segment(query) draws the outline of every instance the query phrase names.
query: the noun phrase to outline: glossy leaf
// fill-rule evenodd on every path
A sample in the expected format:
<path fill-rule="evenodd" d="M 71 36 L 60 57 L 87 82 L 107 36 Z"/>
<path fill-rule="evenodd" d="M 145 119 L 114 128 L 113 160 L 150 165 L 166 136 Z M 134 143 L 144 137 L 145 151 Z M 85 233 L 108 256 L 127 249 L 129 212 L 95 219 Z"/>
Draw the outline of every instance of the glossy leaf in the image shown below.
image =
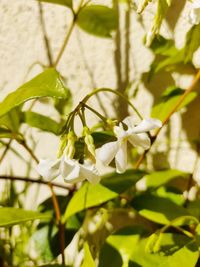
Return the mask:
<path fill-rule="evenodd" d="M 43 97 L 47 97 L 62 98 L 67 99 L 68 97 L 68 90 L 65 88 L 57 71 L 51 68 L 46 70 L 13 92 L 8 95 L 0 104 L 0 117 L 4 115 L 14 108 L 20 105 L 29 100 Z"/>
<path fill-rule="evenodd" d="M 99 205 L 111 199 L 116 198 L 120 194 L 127 190 L 131 187 L 134 186 L 137 181 L 147 173 L 137 170 L 129 170 L 122 174 L 114 173 L 107 175 L 102 178 L 101 183 L 96 185 L 92 185 L 87 183 L 83 185 L 79 191 L 74 195 L 69 204 L 66 211 L 65 218 L 69 217 L 73 214 L 80 211 L 93 206 Z"/>
<path fill-rule="evenodd" d="M 48 214 L 44 214 L 37 212 L 26 210 L 14 208 L 10 208 L 6 207 L 7 208 L 0 208 L 0 227 L 9 227 L 13 225 L 19 224 L 28 221 L 39 219 L 49 219 L 50 217 L 50 215 Z"/>
<path fill-rule="evenodd" d="M 178 102 L 184 92 L 182 89 L 174 87 L 170 87 L 164 92 L 161 98 L 159 103 L 154 106 L 151 113 L 152 117 L 155 117 L 161 120 L 161 121 L 165 119 L 168 115 L 170 112 Z M 197 93 L 196 92 L 192 92 L 188 94 L 180 106 L 179 106 L 178 110 L 186 106 L 190 103 L 197 97 Z"/>
<path fill-rule="evenodd" d="M 157 171 L 152 173 L 145 176 L 146 185 L 148 188 L 151 187 L 158 187 L 168 183 L 169 182 L 175 179 L 180 177 L 184 179 L 189 177 L 189 174 L 185 172 L 174 169 L 170 169 L 170 170 Z"/>
<path fill-rule="evenodd" d="M 76 213 L 88 208 L 99 205 L 107 201 L 117 197 L 118 195 L 117 193 L 112 191 L 100 184 L 94 185 L 90 184 L 86 182 L 73 196 L 68 205 L 65 213 L 64 218 L 66 220 L 71 216 Z"/>
<path fill-rule="evenodd" d="M 41 2 L 56 4 L 61 5 L 68 7 L 70 7 L 71 9 L 72 5 L 72 0 L 37 0 Z"/>
<path fill-rule="evenodd" d="M 160 197 L 155 196 L 151 194 L 141 194 L 143 195 L 134 198 L 132 204 L 133 202 L 133 207 L 137 210 L 138 210 L 139 214 L 149 220 L 160 224 L 168 224 L 173 220 L 181 216 L 186 216 L 190 214 L 182 207 L 177 205 L 173 202 L 168 199 Z"/>
<path fill-rule="evenodd" d="M 77 19 L 77 23 L 80 28 L 89 33 L 100 37 L 111 37 L 111 32 L 115 30 L 117 26 L 117 18 L 115 13 L 113 9 L 106 7 L 108 6 L 98 5 L 90 5 L 83 8 L 82 8 L 78 15 Z"/>
<path fill-rule="evenodd" d="M 60 131 L 60 125 L 55 121 L 48 117 L 34 112 L 28 111 L 23 113 L 24 117 L 24 122 L 31 126 L 31 127 L 35 127 L 43 131 L 47 131 L 52 133 L 56 135 L 58 135 Z"/>
<path fill-rule="evenodd" d="M 193 26 L 187 34 L 186 39 L 186 43 L 184 49 L 184 55 L 185 53 L 184 61 L 185 63 L 190 62 L 192 61 L 193 57 L 193 55 L 195 52 L 200 46 L 200 24 L 198 25 Z"/>
<path fill-rule="evenodd" d="M 131 258 L 130 267 L 134 266 L 151 267 L 175 267 L 179 266 L 186 267 L 194 267 L 198 259 L 198 248 L 195 242 L 192 241 L 188 238 L 180 234 L 176 234 L 164 233 L 160 241 L 160 253 L 151 253 L 147 252 L 146 248 L 148 239 L 141 240 L 139 244 L 134 248 Z"/>
<path fill-rule="evenodd" d="M 83 262 L 81 266 L 82 267 L 90 267 L 88 266 L 92 267 L 96 267 L 96 265 L 92 257 L 89 247 L 87 243 L 85 243 L 84 246 L 84 257 Z"/>

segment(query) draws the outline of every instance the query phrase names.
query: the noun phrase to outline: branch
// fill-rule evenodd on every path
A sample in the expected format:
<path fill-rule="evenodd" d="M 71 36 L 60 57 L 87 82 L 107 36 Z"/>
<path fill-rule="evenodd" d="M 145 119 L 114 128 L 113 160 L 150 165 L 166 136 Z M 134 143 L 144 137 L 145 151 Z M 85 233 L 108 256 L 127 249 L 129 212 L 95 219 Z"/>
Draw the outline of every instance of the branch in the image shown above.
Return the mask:
<path fill-rule="evenodd" d="M 0 180 L 9 180 L 25 182 L 30 183 L 35 183 L 44 185 L 49 186 L 49 184 L 54 187 L 55 187 L 71 191 L 74 191 L 73 187 L 63 185 L 56 183 L 51 182 L 50 184 L 49 182 L 39 179 L 32 178 L 26 177 L 16 176 L 4 175 L 0 175 Z"/>

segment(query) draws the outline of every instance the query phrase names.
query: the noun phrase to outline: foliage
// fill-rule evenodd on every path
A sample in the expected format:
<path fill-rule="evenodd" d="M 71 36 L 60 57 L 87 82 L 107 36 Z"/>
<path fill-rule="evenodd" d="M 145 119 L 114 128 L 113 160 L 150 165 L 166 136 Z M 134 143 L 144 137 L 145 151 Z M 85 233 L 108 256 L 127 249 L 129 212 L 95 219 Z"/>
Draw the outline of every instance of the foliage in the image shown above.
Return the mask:
<path fill-rule="evenodd" d="M 200 74 L 193 60 L 200 46 L 200 25 L 197 17 L 200 8 L 195 3 L 188 3 L 190 15 L 197 19 L 185 34 L 185 40 L 182 47 L 176 47 L 176 41 L 174 37 L 170 39 L 162 36 L 162 23 L 170 20 L 170 14 L 174 8 L 172 0 L 142 0 L 135 4 L 132 0 L 120 1 L 114 0 L 110 3 L 90 1 L 56 0 L 32 0 L 38 3 L 44 38 L 49 62 L 40 73 L 7 95 L 0 103 L 0 132 L 1 152 L 0 163 L 7 159 L 9 174 L 1 173 L 0 179 L 7 181 L 2 185 L 0 201 L 0 266 L 17 266 L 21 267 L 34 266 L 48 267 L 69 266 L 129 267 L 133 266 L 156 267 L 192 267 L 199 266 L 200 228 L 200 194 L 198 182 L 195 178 L 199 154 L 199 136 L 191 137 L 189 133 L 193 125 L 185 126 L 184 116 L 190 113 L 191 123 L 197 114 L 194 108 L 199 99 L 199 86 Z M 84 32 L 86 38 L 97 38 L 98 42 L 114 43 L 113 60 L 116 73 L 116 88 L 93 88 L 74 108 L 72 103 L 74 91 L 68 88 L 70 76 L 67 71 L 61 74 L 59 64 L 75 27 Z M 140 73 L 131 80 L 130 75 L 135 71 L 131 48 L 135 41 L 131 35 L 135 28 L 133 17 L 137 16 L 139 24 L 152 6 L 153 12 L 152 25 L 146 31 L 146 48 L 152 53 L 153 57 L 148 73 Z M 57 56 L 54 56 L 45 28 L 45 8 L 53 8 L 54 4 L 71 16 L 66 36 Z M 176 112 L 176 117 L 182 122 L 180 135 L 185 130 L 187 140 L 197 157 L 192 171 L 189 165 L 177 168 L 177 158 L 182 160 L 178 146 L 182 144 L 182 140 L 176 140 L 178 144 L 174 154 L 172 146 L 174 135 L 171 119 Z M 38 159 L 38 150 L 44 150 L 38 139 L 41 135 L 48 139 L 54 137 L 60 144 L 54 159 L 48 159 L 50 153 L 47 152 L 46 159 Z M 144 111 L 137 109 L 138 101 L 144 105 L 141 92 L 144 85 L 154 99 L 149 112 L 152 118 L 143 119 Z M 188 73 L 188 69 L 193 76 L 193 80 L 188 88 L 183 88 L 177 77 Z M 38 194 L 34 195 L 34 183 L 37 192 L 46 187 L 51 195 L 39 201 Z M 104 101 L 103 94 L 112 95 L 112 107 L 115 115 L 110 115 L 111 107 Z M 26 167 L 23 176 L 18 176 L 18 161 Z M 113 169 L 105 169 L 106 174 L 102 175 L 102 168 L 99 167 L 100 162 Z M 96 116 L 96 122 L 91 126 L 89 112 Z M 159 96 L 152 89 L 152 84 L 158 86 Z M 100 109 L 91 101 L 97 97 Z M 176 160 L 173 165 L 170 158 L 176 153 Z M 57 193 L 56 187 L 62 189 L 62 194 Z M 157 138 L 163 128 L 161 141 Z M 157 79 L 164 79 L 162 84 L 157 83 Z M 8 163 L 10 154 L 15 156 Z M 161 157 L 162 152 L 164 156 L 164 164 Z M 136 83 L 137 88 L 132 92 Z M 164 146 L 158 142 L 165 142 Z M 59 183 L 55 180 L 59 176 Z"/>

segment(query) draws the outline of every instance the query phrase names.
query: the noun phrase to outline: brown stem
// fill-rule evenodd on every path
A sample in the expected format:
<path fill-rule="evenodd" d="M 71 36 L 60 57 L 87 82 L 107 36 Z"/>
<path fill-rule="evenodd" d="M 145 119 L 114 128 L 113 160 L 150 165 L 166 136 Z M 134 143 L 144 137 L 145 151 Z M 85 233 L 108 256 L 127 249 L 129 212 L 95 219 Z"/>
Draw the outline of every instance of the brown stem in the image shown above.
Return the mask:
<path fill-rule="evenodd" d="M 62 222 L 61 213 L 59 205 L 58 200 L 54 191 L 53 187 L 51 183 L 48 183 L 48 185 L 51 191 L 52 196 L 52 200 L 55 212 L 56 218 L 57 224 L 58 222 L 59 238 L 60 248 L 62 260 L 62 264 L 65 265 L 65 256 L 64 252 L 65 248 L 65 225 L 62 224 Z"/>
<path fill-rule="evenodd" d="M 54 208 L 55 214 L 56 214 L 56 218 L 58 225 L 59 236 L 60 250 L 62 258 L 62 264 L 65 265 L 65 258 L 64 253 L 65 243 L 64 234 L 65 234 L 64 230 L 64 226 L 62 225 L 61 214 L 59 204 L 55 193 L 54 192 L 53 187 L 50 182 L 48 185 L 51 191 L 51 195 Z M 39 161 L 31 149 L 27 144 L 25 140 L 24 140 L 19 143 L 29 152 L 29 153 L 33 159 L 34 159 L 36 163 L 39 163 Z"/>
<path fill-rule="evenodd" d="M 48 186 L 49 182 L 38 179 L 26 177 L 16 176 L 4 175 L 0 175 L 0 180 L 7 180 L 20 181 L 30 183 L 28 182 L 33 183 L 35 183 L 44 185 Z M 71 191 L 74 191 L 73 187 L 70 187 L 56 183 L 51 182 L 50 184 L 54 187 L 55 187 Z"/>
<path fill-rule="evenodd" d="M 200 79 L 200 70 L 199 70 L 193 80 L 191 84 L 187 90 L 186 89 L 184 93 L 177 102 L 176 104 L 163 121 L 162 127 L 158 129 L 152 138 L 151 147 L 143 153 L 137 162 L 136 161 L 135 169 L 138 169 L 141 164 L 143 161 L 146 155 L 149 151 L 151 148 L 153 144 L 156 140 L 162 128 L 167 124 L 171 117 L 177 110 L 181 105 L 190 92 L 194 89 Z"/>

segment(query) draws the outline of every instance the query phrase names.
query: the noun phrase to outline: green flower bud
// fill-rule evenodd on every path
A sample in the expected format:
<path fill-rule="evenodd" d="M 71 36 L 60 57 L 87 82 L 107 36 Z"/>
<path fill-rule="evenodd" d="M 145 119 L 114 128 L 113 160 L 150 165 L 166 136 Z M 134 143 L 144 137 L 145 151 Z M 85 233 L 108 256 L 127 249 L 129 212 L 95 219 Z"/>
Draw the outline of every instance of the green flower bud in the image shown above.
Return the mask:
<path fill-rule="evenodd" d="M 67 138 L 66 154 L 69 158 L 73 158 L 75 153 L 75 146 L 76 136 L 74 132 L 72 131 L 68 133 Z"/>
<path fill-rule="evenodd" d="M 85 137 L 84 139 L 85 143 L 87 146 L 88 151 L 92 154 L 91 155 L 95 157 L 95 149 L 94 140 L 91 134 L 90 135 L 90 131 L 88 127 L 84 127 L 83 130 L 83 136 Z"/>
<path fill-rule="evenodd" d="M 65 148 L 67 144 L 67 135 L 65 135 L 61 137 L 58 151 L 57 156 L 57 158 L 60 158 L 64 152 Z"/>

